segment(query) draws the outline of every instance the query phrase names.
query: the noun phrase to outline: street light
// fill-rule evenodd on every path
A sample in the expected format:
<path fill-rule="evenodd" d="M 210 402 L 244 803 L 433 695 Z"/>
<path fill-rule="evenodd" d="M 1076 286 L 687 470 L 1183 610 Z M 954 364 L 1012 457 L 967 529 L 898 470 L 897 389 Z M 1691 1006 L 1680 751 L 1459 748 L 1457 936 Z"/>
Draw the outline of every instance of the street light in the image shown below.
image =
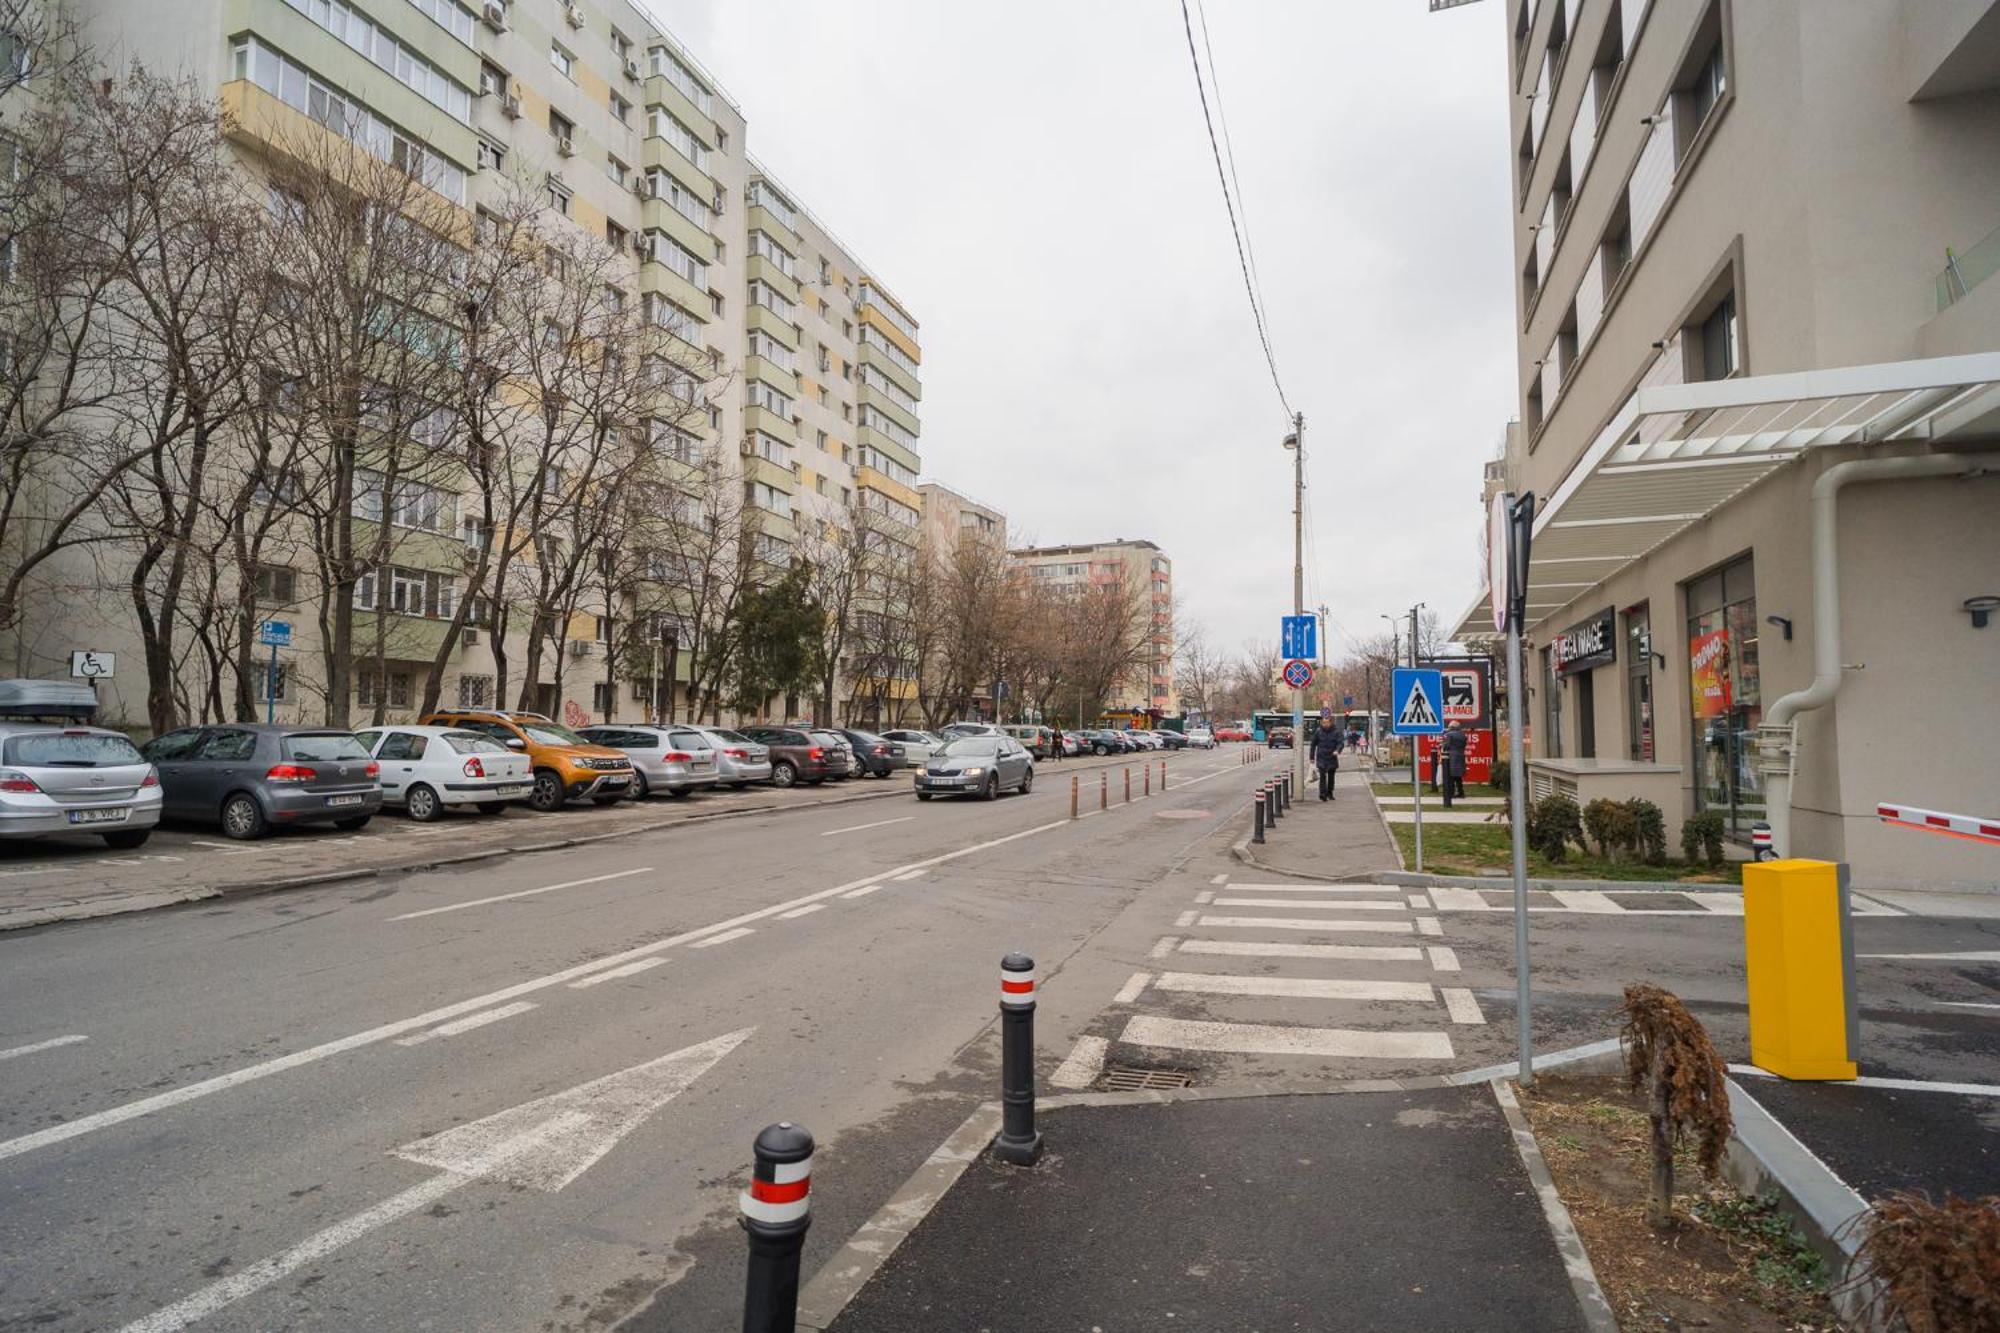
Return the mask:
<path fill-rule="evenodd" d="M 1294 453 L 1294 538 L 1293 603 L 1291 614 L 1296 617 L 1304 615 L 1303 567 L 1303 413 L 1294 413 L 1293 430 L 1282 439 L 1282 447 Z M 1301 688 L 1294 688 L 1293 729 L 1293 766 L 1299 786 L 1303 790 L 1305 775 L 1303 746 L 1304 734 L 1303 718 L 1305 691 Z"/>

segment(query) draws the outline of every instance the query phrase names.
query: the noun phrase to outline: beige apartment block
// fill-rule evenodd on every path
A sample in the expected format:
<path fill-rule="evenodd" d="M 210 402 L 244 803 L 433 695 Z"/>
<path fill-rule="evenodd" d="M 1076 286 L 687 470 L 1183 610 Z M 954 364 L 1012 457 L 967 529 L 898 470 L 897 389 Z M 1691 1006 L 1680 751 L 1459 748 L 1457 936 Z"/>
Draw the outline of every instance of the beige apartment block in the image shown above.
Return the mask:
<path fill-rule="evenodd" d="M 937 482 L 926 482 L 919 485 L 924 537 L 930 550 L 940 557 L 957 549 L 962 542 L 972 542 L 1005 551 L 1007 541 L 1007 521 L 1003 512 Z"/>
<path fill-rule="evenodd" d="M 1029 571 L 1030 576 L 1059 589 L 1084 589 L 1107 584 L 1124 585 L 1142 606 L 1147 623 L 1144 665 L 1119 683 L 1105 707 L 1117 710 L 1150 710 L 1164 717 L 1177 711 L 1173 682 L 1174 632 L 1171 559 L 1153 541 L 1120 539 L 1105 543 L 1027 548 L 1012 551 L 1013 558 Z"/>
<path fill-rule="evenodd" d="M 1850 862 L 1856 883 L 2000 887 L 1995 848 L 1883 824 L 1878 803 L 2000 817 L 2000 616 L 1980 627 L 1982 601 L 2000 593 L 2000 120 L 2000 4 L 1992 0 L 1507 0 L 1521 416 L 1485 484 L 1539 497 L 1526 629 L 1533 784 L 1540 790 L 1669 795 L 1668 822 L 1713 809 L 1739 842 L 1766 821 L 1789 853 Z M 1461 640 L 1494 640 L 1484 593 L 1456 627 Z"/>

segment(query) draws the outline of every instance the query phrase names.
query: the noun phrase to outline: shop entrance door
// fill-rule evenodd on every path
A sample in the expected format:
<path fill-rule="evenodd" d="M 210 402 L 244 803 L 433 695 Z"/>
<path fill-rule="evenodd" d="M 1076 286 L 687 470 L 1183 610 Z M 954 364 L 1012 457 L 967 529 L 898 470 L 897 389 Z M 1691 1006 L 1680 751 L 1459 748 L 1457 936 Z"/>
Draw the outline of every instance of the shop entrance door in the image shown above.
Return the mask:
<path fill-rule="evenodd" d="M 1755 733 L 1762 715 L 1753 563 L 1747 556 L 1687 585 L 1688 626 L 1687 633 L 1695 790 L 1699 807 L 1723 812 L 1730 836 L 1747 840 L 1751 825 L 1765 817 L 1765 801 L 1755 763 Z"/>
<path fill-rule="evenodd" d="M 1578 713 L 1578 758 L 1596 758 L 1595 734 L 1594 671 L 1582 671 L 1574 676 Z"/>

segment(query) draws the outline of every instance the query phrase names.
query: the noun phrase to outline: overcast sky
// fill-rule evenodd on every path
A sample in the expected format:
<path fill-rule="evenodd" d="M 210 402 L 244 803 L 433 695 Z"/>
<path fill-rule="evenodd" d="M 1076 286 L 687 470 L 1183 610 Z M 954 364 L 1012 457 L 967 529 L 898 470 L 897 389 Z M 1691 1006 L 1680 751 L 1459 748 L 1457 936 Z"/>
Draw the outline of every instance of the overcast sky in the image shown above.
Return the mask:
<path fill-rule="evenodd" d="M 1181 618 L 1232 652 L 1250 638 L 1273 639 L 1290 597 L 1290 456 L 1279 447 L 1286 424 L 1254 333 L 1175 0 L 977 5 L 931 0 L 651 0 L 652 7 L 745 109 L 750 150 L 869 263 L 922 323 L 924 474 L 1004 509 L 1018 541 L 1046 544 L 1145 537 L 1172 556 Z M 1327 604 L 1337 633 L 1374 634 L 1381 614 L 1426 601 L 1449 623 L 1478 591 L 1479 472 L 1513 413 L 1505 30 L 1498 0 L 1432 16 L 1424 0 L 1209 0 L 1206 23 L 1284 391 L 1307 421 L 1308 605 Z"/>

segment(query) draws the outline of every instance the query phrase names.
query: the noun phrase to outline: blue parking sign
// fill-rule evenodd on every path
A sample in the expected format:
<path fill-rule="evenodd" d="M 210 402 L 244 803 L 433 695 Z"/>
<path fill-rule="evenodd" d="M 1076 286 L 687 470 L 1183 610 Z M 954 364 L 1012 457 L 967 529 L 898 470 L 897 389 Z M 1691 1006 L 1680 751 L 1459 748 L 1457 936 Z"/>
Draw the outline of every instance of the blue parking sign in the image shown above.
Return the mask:
<path fill-rule="evenodd" d="M 1442 672 L 1436 669 L 1410 668 L 1395 668 L 1392 672 L 1391 705 L 1391 730 L 1397 735 L 1439 735 L 1445 730 L 1442 702 L 1443 689 Z"/>

